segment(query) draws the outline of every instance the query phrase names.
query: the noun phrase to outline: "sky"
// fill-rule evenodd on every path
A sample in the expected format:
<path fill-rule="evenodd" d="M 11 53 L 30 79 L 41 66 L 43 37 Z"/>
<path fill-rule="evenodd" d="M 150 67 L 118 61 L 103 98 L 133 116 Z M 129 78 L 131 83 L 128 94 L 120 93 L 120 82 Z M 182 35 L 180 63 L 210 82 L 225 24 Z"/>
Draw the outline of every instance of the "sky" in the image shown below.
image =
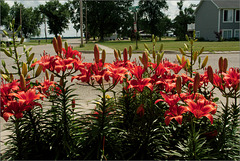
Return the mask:
<path fill-rule="evenodd" d="M 36 7 L 40 5 L 41 4 L 45 4 L 46 1 L 49 1 L 47 0 L 5 0 L 5 2 L 6 2 L 11 6 L 13 5 L 15 1 L 19 3 L 21 3 L 26 7 Z M 167 1 L 169 7 L 168 10 L 164 11 L 166 15 L 168 15 L 170 19 L 174 19 L 174 18 L 178 13 L 179 12 L 177 6 L 177 2 L 181 1 L 179 0 L 166 0 L 166 3 Z M 62 34 L 64 37 L 68 37 L 80 36 L 80 32 L 76 33 L 76 31 L 73 27 L 73 24 L 69 24 L 69 28 Z M 184 7 L 188 7 L 191 4 L 197 4 L 201 1 L 199 0 L 185 0 L 184 3 Z M 44 32 L 44 23 L 41 27 L 41 32 L 40 37 L 45 37 Z M 139 0 L 135 0 L 133 5 L 135 6 L 137 5 Z M 62 3 L 64 3 L 68 0 L 58 0 Z M 52 35 L 48 34 L 48 37 L 52 37 L 55 35 Z"/>

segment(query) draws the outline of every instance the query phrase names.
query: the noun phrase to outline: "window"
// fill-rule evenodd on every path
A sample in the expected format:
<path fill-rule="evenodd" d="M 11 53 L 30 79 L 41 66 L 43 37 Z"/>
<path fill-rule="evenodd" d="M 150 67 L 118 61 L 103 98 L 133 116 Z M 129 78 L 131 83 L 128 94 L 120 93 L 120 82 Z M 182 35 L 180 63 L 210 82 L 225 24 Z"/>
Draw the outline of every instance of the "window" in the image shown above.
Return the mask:
<path fill-rule="evenodd" d="M 230 29 L 227 29 L 223 30 L 223 37 L 224 39 L 228 39 L 232 38 L 232 30 Z"/>
<path fill-rule="evenodd" d="M 223 22 L 233 22 L 233 10 L 223 10 Z"/>
<path fill-rule="evenodd" d="M 200 31 L 196 31 L 196 32 L 195 35 L 196 33 L 196 38 L 200 38 Z"/>
<path fill-rule="evenodd" d="M 235 38 L 239 38 L 240 36 L 239 29 L 235 29 L 234 32 L 234 36 Z"/>
<path fill-rule="evenodd" d="M 239 22 L 239 18 L 240 14 L 239 10 L 235 10 L 235 22 Z"/>

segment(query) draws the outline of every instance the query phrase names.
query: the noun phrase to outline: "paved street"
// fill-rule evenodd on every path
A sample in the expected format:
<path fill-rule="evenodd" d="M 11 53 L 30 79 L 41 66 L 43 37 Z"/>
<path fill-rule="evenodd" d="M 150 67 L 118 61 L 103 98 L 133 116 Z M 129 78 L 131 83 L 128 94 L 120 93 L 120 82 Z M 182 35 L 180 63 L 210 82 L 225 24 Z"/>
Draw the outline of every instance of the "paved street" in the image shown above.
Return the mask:
<path fill-rule="evenodd" d="M 92 102 L 96 97 L 100 93 L 88 86 L 81 85 L 77 85 L 73 87 L 76 88 L 75 93 L 76 93 L 80 96 L 77 98 L 81 99 L 78 102 L 83 109 L 86 113 L 89 109 L 94 108 L 94 104 Z M 208 54 L 202 54 L 202 60 L 204 59 L 206 55 L 210 56 L 209 57 L 209 60 L 207 65 L 212 65 L 213 69 L 217 69 L 218 67 L 218 60 L 221 56 L 224 58 L 228 58 L 228 61 L 229 67 L 239 67 L 240 65 L 240 51 L 235 52 L 227 54 L 226 53 L 222 54 L 221 53 L 213 54 L 210 53 Z M 51 44 L 47 44 L 49 45 L 45 45 L 33 46 L 32 52 L 36 53 L 35 54 L 35 58 L 40 59 L 43 52 L 44 51 L 50 55 L 54 55 L 55 53 L 53 48 Z M 1 60 L 5 60 L 6 64 L 9 69 L 14 64 L 13 60 L 10 60 L 5 54 L 1 52 L 0 58 Z M 82 56 L 84 58 L 84 62 L 93 62 L 93 53 L 83 53 Z M 3 147 L 3 143 L 5 139 L 6 132 L 2 132 L 5 122 L 1 117 L 1 147 Z M 113 49 L 106 48 L 108 51 L 112 51 L 112 54 L 107 54 L 106 58 L 106 62 L 112 62 L 114 59 Z M 174 52 L 170 54 L 165 54 L 164 58 L 168 59 L 172 62 L 176 60 L 176 55 Z M 79 45 L 80 41 L 80 40 L 76 39 L 72 39 L 74 40 L 67 40 L 69 44 L 70 45 L 75 46 Z M 133 54 L 132 59 L 132 60 L 136 59 L 139 63 L 138 57 L 143 54 Z M 23 50 L 21 46 L 17 51 L 21 54 Z M 39 80 L 43 80 L 43 74 L 37 79 Z M 98 45 L 103 49 L 106 47 Z M 121 89 L 121 86 L 118 86 L 117 89 Z M 25 59 L 24 55 L 21 59 Z M 75 84 L 78 81 L 74 81 Z M 178 53 L 180 56 L 179 52 Z"/>

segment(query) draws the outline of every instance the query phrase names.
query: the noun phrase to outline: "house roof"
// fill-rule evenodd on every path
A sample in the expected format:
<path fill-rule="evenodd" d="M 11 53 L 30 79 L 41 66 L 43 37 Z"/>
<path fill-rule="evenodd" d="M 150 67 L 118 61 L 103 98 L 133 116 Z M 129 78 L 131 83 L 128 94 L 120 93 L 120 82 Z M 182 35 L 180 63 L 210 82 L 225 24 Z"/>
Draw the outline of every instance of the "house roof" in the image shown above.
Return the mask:
<path fill-rule="evenodd" d="M 240 1 L 238 0 L 211 0 L 217 7 L 218 8 L 234 9 L 238 8 L 239 10 L 240 6 Z"/>
<path fill-rule="evenodd" d="M 201 6 L 203 2 L 204 1 L 210 1 L 219 9 L 239 9 L 240 7 L 240 0 L 205 0 L 201 0 L 197 7 L 195 11 L 195 15 L 196 13 L 199 9 Z"/>

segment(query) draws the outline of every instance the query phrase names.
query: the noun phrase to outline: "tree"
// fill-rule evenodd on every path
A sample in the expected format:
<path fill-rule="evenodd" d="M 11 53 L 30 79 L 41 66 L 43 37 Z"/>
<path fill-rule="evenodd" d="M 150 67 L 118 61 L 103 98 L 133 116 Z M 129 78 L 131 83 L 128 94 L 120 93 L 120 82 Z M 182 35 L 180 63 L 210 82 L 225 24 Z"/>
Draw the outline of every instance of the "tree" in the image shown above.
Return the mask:
<path fill-rule="evenodd" d="M 139 28 L 140 28 L 146 32 L 153 34 L 160 37 L 164 34 L 169 27 L 170 26 L 166 23 L 170 21 L 170 20 L 163 12 L 162 10 L 164 9 L 168 9 L 168 6 L 165 0 L 156 0 L 150 1 L 140 0 L 139 3 Z"/>
<path fill-rule="evenodd" d="M 44 5 L 40 5 L 40 11 L 47 17 L 47 21 L 49 28 L 49 33 L 55 35 L 56 38 L 58 34 L 61 35 L 64 30 L 68 28 L 69 21 L 70 17 L 69 7 L 69 3 L 66 3 L 62 4 L 57 0 L 52 0 L 45 3 L 47 4 Z"/>
<path fill-rule="evenodd" d="M 187 31 L 187 24 L 189 24 L 194 23 L 195 19 L 193 5 L 191 4 L 187 9 L 186 7 L 183 11 L 183 0 L 179 0 L 181 1 L 177 3 L 179 11 L 179 14 L 175 17 L 174 22 L 175 35 L 176 35 L 178 40 L 185 40 L 185 36 L 188 32 Z"/>
<path fill-rule="evenodd" d="M 8 4 L 3 1 L 5 0 L 0 0 L 1 13 L 0 14 L 1 14 L 0 25 L 4 25 L 4 26 L 8 27 L 9 23 L 9 14 L 10 8 Z"/>
<path fill-rule="evenodd" d="M 21 15 L 22 27 L 22 32 L 24 36 L 24 37 L 29 38 L 27 37 L 33 36 L 40 35 L 40 26 L 42 23 L 42 21 L 40 13 L 37 7 L 33 9 L 32 7 L 28 8 L 25 8 L 24 5 L 19 3 L 15 2 L 13 6 L 11 7 L 10 12 L 10 17 L 15 19 L 15 30 L 21 25 L 20 18 Z M 21 13 L 20 15 L 20 11 L 21 9 Z"/>
<path fill-rule="evenodd" d="M 126 0 L 116 1 L 113 0 L 109 1 L 88 1 L 84 2 L 83 7 L 83 16 L 85 20 L 86 6 L 86 2 L 87 4 L 87 14 L 88 31 L 90 35 L 94 37 L 98 36 L 101 40 L 103 40 L 105 36 L 109 35 L 115 32 L 123 33 L 123 30 L 131 27 L 133 20 L 131 23 L 132 17 L 132 16 L 128 11 L 128 7 L 132 5 L 133 0 L 129 1 L 130 0 Z M 80 27 L 79 6 L 79 0 L 73 0 L 70 7 L 72 12 L 71 13 L 71 20 L 74 25 L 74 28 L 78 31 Z"/>

